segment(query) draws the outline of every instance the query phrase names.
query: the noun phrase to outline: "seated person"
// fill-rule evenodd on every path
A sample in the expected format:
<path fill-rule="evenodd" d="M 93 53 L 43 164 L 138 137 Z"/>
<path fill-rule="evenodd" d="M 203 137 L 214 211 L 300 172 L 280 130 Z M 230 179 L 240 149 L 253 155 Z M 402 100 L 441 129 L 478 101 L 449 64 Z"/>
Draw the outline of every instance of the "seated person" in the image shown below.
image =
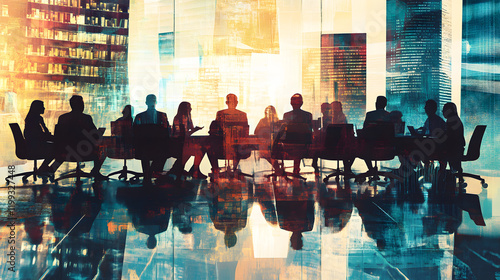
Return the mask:
<path fill-rule="evenodd" d="M 178 158 L 172 167 L 171 172 L 176 173 L 178 179 L 183 172 L 185 164 L 191 156 L 195 156 L 194 163 L 192 170 L 192 176 L 196 178 L 205 179 L 206 177 L 200 170 L 200 165 L 204 155 L 205 151 L 203 146 L 194 143 L 190 137 L 194 133 L 202 129 L 204 127 L 193 126 L 191 115 L 192 108 L 190 102 L 181 102 L 178 108 L 177 114 L 174 118 L 173 122 L 172 139 L 175 144 L 172 146 L 180 152 Z"/>
<path fill-rule="evenodd" d="M 24 135 L 26 142 L 29 155 L 30 154 L 36 155 L 45 158 L 39 169 L 39 174 L 48 176 L 50 171 L 49 164 L 54 158 L 55 153 L 54 146 L 54 138 L 46 126 L 43 117 L 41 116 L 45 111 L 44 102 L 39 100 L 34 100 L 31 104 L 29 111 L 25 119 L 25 124 Z"/>
<path fill-rule="evenodd" d="M 282 121 L 279 120 L 276 110 L 274 106 L 268 106 L 265 110 L 265 117 L 260 120 L 255 130 L 254 134 L 260 138 L 265 141 L 265 145 L 264 149 L 260 149 L 259 153 L 261 157 L 265 158 L 275 169 L 280 168 L 276 160 L 271 158 L 270 152 L 272 143 L 282 124 Z"/>
<path fill-rule="evenodd" d="M 325 122 L 325 113 L 323 113 L 323 105 L 322 106 L 322 111 L 324 118 L 323 123 L 323 127 L 322 131 L 325 132 L 328 125 L 333 124 L 347 124 L 347 120 L 342 108 L 342 103 L 338 101 L 334 101 L 330 104 L 324 102 L 323 104 L 328 104 L 330 108 L 330 116 L 329 120 Z M 350 172 L 353 160 L 343 160 L 344 167 L 346 172 Z M 314 167 L 315 173 L 319 173 L 318 164 L 317 166 L 318 156 L 314 156 L 312 166 Z M 319 144 L 320 149 L 324 148 L 325 133 L 321 133 Z"/>
<path fill-rule="evenodd" d="M 135 118 L 133 125 L 135 126 L 148 125 L 157 125 L 165 130 L 167 136 L 168 138 L 168 132 L 169 126 L 168 119 L 166 113 L 155 110 L 156 102 L 156 95 L 151 94 L 146 97 L 147 110 L 143 112 L 138 114 Z M 163 148 L 167 147 L 168 143 L 164 143 L 164 147 L 155 147 L 161 150 L 156 154 L 157 156 L 152 160 L 152 164 L 149 159 L 141 158 L 141 164 L 143 169 L 144 177 L 144 184 L 151 184 L 152 172 L 160 172 L 163 170 L 165 163 L 167 159 L 167 155 Z M 148 145 L 148 143 L 139 143 L 141 144 Z M 136 152 L 137 149 L 142 147 L 136 147 Z M 163 139 L 157 139 L 161 141 Z"/>
<path fill-rule="evenodd" d="M 218 176 L 219 172 L 218 159 L 219 158 L 223 148 L 223 141 L 227 141 L 230 137 L 226 134 L 224 139 L 222 134 L 224 134 L 227 130 L 227 128 L 234 126 L 241 126 L 245 130 L 243 134 L 248 136 L 248 122 L 246 113 L 236 109 L 238 102 L 237 96 L 231 93 L 226 96 L 226 104 L 228 108 L 217 112 L 215 120 L 211 126 L 210 130 L 211 138 L 209 143 L 210 147 L 208 154 L 214 176 Z M 240 158 L 236 152 L 226 150 L 226 157 L 234 160 L 233 165 L 234 171 L 236 171 Z M 229 145 L 232 143 L 225 143 Z M 216 129 L 219 132 L 215 132 Z"/>
<path fill-rule="evenodd" d="M 383 96 L 378 96 L 376 100 L 376 110 L 372 111 L 366 113 L 366 115 L 364 123 L 379 122 L 388 122 L 390 121 L 389 116 L 389 112 L 385 110 L 385 108 L 387 104 L 387 99 Z"/>
<path fill-rule="evenodd" d="M 342 108 L 342 103 L 338 101 L 334 101 L 331 103 L 332 111 L 332 120 L 331 124 L 347 124 L 347 120 Z M 323 126 L 326 127 L 328 126 Z"/>
<path fill-rule="evenodd" d="M 329 103 L 326 102 L 322 104 L 321 103 L 322 122 L 322 127 L 325 128 L 330 124 L 332 124 L 333 119 L 332 110 L 332 105 Z"/>
<path fill-rule="evenodd" d="M 287 127 L 292 126 L 297 124 L 306 126 L 308 130 L 307 132 L 312 132 L 312 114 L 308 112 L 304 111 L 300 109 L 303 104 L 303 99 L 301 94 L 295 93 L 291 98 L 291 105 L 294 110 L 284 113 L 283 120 Z M 302 160 L 298 158 L 294 160 L 294 169 L 293 174 L 300 174 L 300 160 Z"/>
<path fill-rule="evenodd" d="M 446 123 L 441 117 L 436 114 L 438 107 L 437 102 L 431 99 L 426 101 L 424 109 L 427 116 L 428 116 L 423 126 L 417 130 L 420 134 L 428 136 L 439 135 L 446 130 Z M 440 171 L 444 171 L 446 167 L 446 161 L 440 160 Z M 424 158 L 423 163 L 426 168 L 429 166 L 430 160 Z M 440 154 L 436 156 L 441 157 Z"/>
<path fill-rule="evenodd" d="M 405 128 L 404 124 L 405 124 L 402 119 L 402 112 L 400 111 L 394 110 L 396 111 L 391 111 L 389 115 L 389 119 L 394 125 L 395 134 L 398 135 L 403 135 L 404 133 Z"/>
<path fill-rule="evenodd" d="M 366 113 L 365 119 L 363 128 L 364 127 L 366 127 L 368 123 L 381 122 L 390 122 L 390 118 L 389 117 L 390 113 L 389 112 L 385 110 L 386 104 L 387 106 L 387 101 L 386 97 L 382 96 L 378 96 L 376 100 L 376 110 L 372 111 Z M 367 166 L 370 171 L 373 170 L 373 166 L 370 160 L 365 160 L 365 162 Z"/>
<path fill-rule="evenodd" d="M 115 121 L 130 121 L 132 124 L 133 120 L 133 116 L 132 118 L 133 113 L 133 109 L 131 105 L 126 105 L 122 111 L 122 117 L 119 118 Z"/>
<path fill-rule="evenodd" d="M 463 172 L 461 164 L 462 159 L 464 151 L 465 142 L 464 133 L 464 128 L 459 116 L 458 117 L 457 108 L 455 104 L 451 102 L 447 102 L 443 107 L 443 115 L 446 119 L 445 142 L 443 144 L 445 148 L 445 158 L 449 163 L 452 170 L 458 172 L 458 177 L 460 182 L 464 181 L 462 174 Z"/>
<path fill-rule="evenodd" d="M 439 129 L 444 132 L 446 128 L 446 124 L 444 120 L 436 114 L 438 106 L 436 101 L 435 101 L 431 99 L 426 101 L 424 109 L 427 116 L 427 118 L 423 126 L 417 130 L 424 135 L 428 136 L 433 135 L 436 130 Z"/>
<path fill-rule="evenodd" d="M 91 144 L 91 151 L 85 151 L 85 154 L 72 155 L 84 158 L 92 158 L 94 162 L 94 166 L 90 174 L 96 179 L 102 180 L 108 178 L 99 173 L 105 158 L 99 151 L 99 147 L 95 144 L 99 139 L 92 139 L 96 134 L 100 138 L 101 136 L 92 120 L 91 116 L 83 113 L 84 109 L 84 102 L 82 96 L 78 95 L 73 95 L 70 99 L 71 112 L 61 115 L 58 120 L 57 124 L 68 130 L 63 133 L 70 133 L 66 135 L 58 135 L 56 131 L 56 138 L 62 137 L 68 140 L 71 147 L 76 148 L 78 144 L 84 141 Z M 62 149 L 62 153 L 58 153 L 56 160 L 51 166 L 52 172 L 55 172 L 60 165 L 64 160 L 63 154 L 67 152 L 62 146 L 57 148 Z M 80 149 L 75 149 L 77 154 Z M 71 157 L 71 154 L 66 155 Z"/>

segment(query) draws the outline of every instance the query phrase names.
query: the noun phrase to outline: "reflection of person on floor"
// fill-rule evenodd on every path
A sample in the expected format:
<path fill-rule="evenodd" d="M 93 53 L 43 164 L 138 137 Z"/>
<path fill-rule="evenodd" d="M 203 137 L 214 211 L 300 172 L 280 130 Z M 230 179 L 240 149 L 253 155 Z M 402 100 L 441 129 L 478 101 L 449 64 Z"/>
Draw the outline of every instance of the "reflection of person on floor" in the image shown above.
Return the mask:
<path fill-rule="evenodd" d="M 54 138 L 46 126 L 43 117 L 41 116 L 45 111 L 44 102 L 39 100 L 34 100 L 31 104 L 29 111 L 25 119 L 25 123 L 24 136 L 26 140 L 27 149 L 29 154 L 39 156 L 45 158 L 39 169 L 39 173 L 44 173 L 49 172 L 49 164 L 54 159 L 55 151 L 53 142 Z"/>
<path fill-rule="evenodd" d="M 302 235 L 303 232 L 311 231 L 313 229 L 314 221 L 314 201 L 311 193 L 307 190 L 301 190 L 301 192 L 297 194 L 296 193 L 290 194 L 284 193 L 275 186 L 275 190 L 276 210 L 280 228 L 293 233 L 290 239 L 292 248 L 296 250 L 301 250 L 303 246 Z M 285 188 L 289 187 L 294 188 L 294 186 L 280 186 L 280 188 Z"/>
<path fill-rule="evenodd" d="M 203 147 L 194 143 L 190 137 L 194 133 L 202 129 L 204 127 L 194 127 L 191 116 L 192 109 L 190 102 L 181 102 L 178 108 L 177 115 L 174 117 L 172 131 L 172 139 L 175 144 L 173 145 L 180 153 L 179 157 L 174 164 L 171 170 L 172 173 L 178 174 L 179 179 L 184 171 L 184 167 L 186 163 L 191 156 L 194 156 L 194 163 L 192 169 L 192 177 L 203 179 L 207 177 L 200 172 L 200 165 L 205 152 Z"/>
<path fill-rule="evenodd" d="M 262 158 L 266 159 L 272 165 L 274 169 L 279 169 L 279 166 L 276 160 L 271 158 L 271 146 L 274 140 L 274 138 L 278 132 L 282 124 L 278 117 L 276 110 L 274 106 L 268 106 L 265 110 L 265 117 L 260 120 L 255 130 L 254 134 L 264 141 L 265 141 L 264 149 L 260 149 L 259 154 Z"/>
<path fill-rule="evenodd" d="M 287 127 L 292 127 L 296 125 L 304 125 L 308 131 L 304 131 L 305 133 L 312 132 L 312 114 L 301 109 L 303 103 L 303 99 L 301 94 L 297 93 L 291 97 L 291 105 L 293 110 L 285 113 L 283 117 L 283 121 L 284 121 Z M 294 169 L 293 174 L 300 174 L 300 159 L 294 159 Z"/>
<path fill-rule="evenodd" d="M 235 182 L 235 184 L 230 186 L 231 187 L 221 189 L 218 194 L 209 200 L 210 217 L 216 229 L 224 232 L 224 241 L 227 248 L 230 248 L 236 245 L 237 241 L 236 233 L 246 227 L 247 223 L 249 205 L 252 203 L 249 199 L 248 194 L 244 192 L 246 184 Z"/>
<path fill-rule="evenodd" d="M 451 102 L 447 102 L 443 107 L 443 115 L 446 119 L 446 128 L 445 132 L 446 138 L 444 144 L 446 156 L 445 157 L 449 163 L 452 170 L 458 173 L 458 177 L 460 182 L 464 181 L 462 174 L 463 172 L 461 162 L 463 156 L 465 144 L 464 132 L 464 128 L 459 116 L 458 115 L 457 108 L 455 104 Z"/>

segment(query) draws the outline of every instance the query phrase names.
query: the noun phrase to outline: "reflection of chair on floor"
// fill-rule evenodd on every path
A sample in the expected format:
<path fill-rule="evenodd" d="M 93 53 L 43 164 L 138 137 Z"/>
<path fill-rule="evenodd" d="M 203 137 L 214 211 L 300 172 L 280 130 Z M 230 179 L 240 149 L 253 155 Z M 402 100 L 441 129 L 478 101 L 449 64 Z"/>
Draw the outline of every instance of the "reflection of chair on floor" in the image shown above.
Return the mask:
<path fill-rule="evenodd" d="M 352 175 L 351 166 L 355 158 L 356 144 L 353 126 L 352 124 L 331 124 L 326 128 L 326 132 L 324 146 L 318 154 L 319 158 L 329 160 L 335 160 L 337 163 L 337 169 L 323 179 L 326 184 L 330 178 L 335 176 L 338 182 L 339 176 Z M 339 160 L 343 160 L 344 168 L 344 172 L 339 168 Z"/>
<path fill-rule="evenodd" d="M 294 160 L 294 169 L 296 166 L 296 162 L 308 157 L 310 157 L 310 153 L 309 149 L 312 142 L 312 132 L 308 124 L 294 123 L 292 124 L 287 124 L 283 125 L 281 130 L 276 137 L 272 149 L 271 158 L 278 160 Z M 286 172 L 284 165 L 282 163 L 283 170 L 277 170 L 273 173 L 266 176 L 267 178 L 281 176 L 288 180 L 290 179 L 289 177 L 299 178 L 303 180 L 307 179 L 294 170 L 292 174 L 292 172 Z"/>
<path fill-rule="evenodd" d="M 66 125 L 56 124 L 54 136 L 55 136 L 56 152 L 56 160 L 61 162 L 65 161 L 77 163 L 75 171 L 63 175 L 56 179 L 55 182 L 65 179 L 72 178 L 76 178 L 76 185 L 78 186 L 82 184 L 81 178 L 92 178 L 95 176 L 81 170 L 81 162 L 88 161 L 94 161 L 94 165 L 99 157 L 98 147 L 92 144 L 90 139 L 81 141 L 82 137 L 80 137 L 81 131 L 76 131 L 72 125 Z M 104 133 L 104 129 L 99 129 L 100 137 Z"/>
<path fill-rule="evenodd" d="M 462 158 L 462 162 L 475 161 L 479 158 L 480 154 L 480 149 L 483 137 L 486 129 L 486 125 L 477 125 L 474 131 L 469 142 L 467 152 Z M 483 178 L 479 175 L 468 173 L 462 173 L 463 177 L 468 177 L 479 180 L 484 188 L 487 188 L 488 186 Z"/>
<path fill-rule="evenodd" d="M 34 181 L 38 180 L 37 179 L 37 171 L 38 173 L 37 164 L 37 160 L 45 159 L 45 157 L 41 155 L 37 155 L 36 153 L 28 151 L 28 149 L 25 138 L 24 138 L 20 128 L 19 124 L 15 123 L 10 123 L 9 125 L 12 131 L 14 137 L 15 145 L 15 151 L 16 155 L 19 159 L 26 160 L 33 160 L 34 164 L 33 171 L 26 172 L 13 174 L 6 177 L 7 184 L 9 183 L 9 179 L 12 178 L 22 176 L 23 183 L 27 183 L 30 176 L 33 176 Z"/>
<path fill-rule="evenodd" d="M 123 120 L 119 121 L 111 121 L 111 127 L 112 141 L 111 146 L 107 150 L 107 154 L 109 158 L 116 159 L 123 159 L 124 164 L 121 170 L 110 173 L 108 177 L 118 174 L 120 174 L 118 178 L 121 179 L 127 180 L 127 175 L 130 174 L 135 175 L 130 179 L 133 180 L 138 179 L 138 177 L 142 176 L 142 173 L 128 170 L 127 163 L 127 159 L 134 159 L 135 155 L 135 151 L 133 143 L 133 139 L 132 122 L 127 120 Z"/>
<path fill-rule="evenodd" d="M 360 144 L 360 152 L 359 157 L 367 162 L 367 166 L 371 161 L 375 161 L 374 167 L 369 169 L 366 173 L 356 175 L 356 178 L 364 178 L 372 176 L 377 179 L 379 175 L 387 177 L 394 177 L 392 173 L 380 171 L 377 165 L 377 161 L 388 161 L 394 159 L 396 154 L 394 126 L 392 123 L 378 122 L 373 123 L 367 123 L 361 132 L 359 146 Z"/>

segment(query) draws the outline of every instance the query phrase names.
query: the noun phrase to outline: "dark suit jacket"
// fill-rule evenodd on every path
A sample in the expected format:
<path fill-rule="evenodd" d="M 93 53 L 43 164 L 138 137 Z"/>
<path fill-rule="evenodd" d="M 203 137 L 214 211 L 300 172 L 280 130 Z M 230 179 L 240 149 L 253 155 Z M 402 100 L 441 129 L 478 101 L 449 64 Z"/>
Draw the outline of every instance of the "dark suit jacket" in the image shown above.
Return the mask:
<path fill-rule="evenodd" d="M 247 115 L 245 112 L 235 109 L 225 109 L 217 112 L 216 117 L 216 121 L 218 121 L 221 125 L 223 128 L 226 124 L 227 125 L 235 124 L 248 125 Z"/>
<path fill-rule="evenodd" d="M 145 111 L 140 113 L 136 116 L 134 121 L 134 125 L 149 124 L 159 124 L 166 128 L 168 128 L 169 125 L 168 120 L 166 113 L 155 110 L 155 111 L 157 115 L 156 121 L 151 119 L 148 111 Z"/>
<path fill-rule="evenodd" d="M 60 116 L 57 123 L 58 129 L 55 133 L 56 141 L 58 144 L 58 148 L 64 151 L 64 147 L 61 147 L 61 145 L 68 145 L 74 149 L 76 149 L 78 144 L 82 141 L 89 141 L 92 145 L 98 140 L 96 136 L 98 135 L 96 126 L 94 124 L 91 116 L 83 113 L 79 113 L 71 111 Z M 95 139 L 91 139 L 91 137 Z"/>
<path fill-rule="evenodd" d="M 312 114 L 308 112 L 304 111 L 300 109 L 296 109 L 298 110 L 293 110 L 284 114 L 283 119 L 284 122 L 288 124 L 293 123 L 301 123 L 309 125 L 312 130 Z"/>
<path fill-rule="evenodd" d="M 366 115 L 364 123 L 365 124 L 369 122 L 390 122 L 389 116 L 389 112 L 383 109 L 379 109 L 381 110 L 377 110 L 371 111 L 366 113 Z"/>

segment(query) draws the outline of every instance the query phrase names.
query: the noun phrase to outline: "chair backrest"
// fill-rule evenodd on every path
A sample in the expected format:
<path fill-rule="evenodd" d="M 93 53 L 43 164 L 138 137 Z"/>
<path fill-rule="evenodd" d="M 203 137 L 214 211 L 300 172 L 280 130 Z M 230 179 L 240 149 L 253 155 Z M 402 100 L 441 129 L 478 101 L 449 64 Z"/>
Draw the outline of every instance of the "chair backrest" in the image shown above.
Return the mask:
<path fill-rule="evenodd" d="M 391 122 L 371 122 L 365 124 L 362 131 L 362 137 L 367 140 L 372 141 L 388 141 L 390 142 L 394 140 L 395 136 L 395 125 Z"/>
<path fill-rule="evenodd" d="M 326 129 L 325 143 L 325 148 L 335 148 L 341 145 L 346 145 L 353 144 L 354 138 L 354 129 L 353 124 L 330 124 Z"/>
<path fill-rule="evenodd" d="M 305 123 L 291 123 L 289 124 L 285 124 L 285 132 L 284 139 L 282 139 L 282 143 L 289 144 L 302 144 L 306 145 L 312 143 L 312 133 L 311 126 Z"/>
<path fill-rule="evenodd" d="M 132 121 L 128 120 L 118 120 L 116 121 L 111 121 L 110 126 L 111 124 L 111 135 L 113 136 L 117 136 L 126 137 L 131 136 L 133 132 L 132 127 Z"/>
<path fill-rule="evenodd" d="M 142 124 L 133 126 L 134 144 L 136 154 L 136 158 L 143 159 L 150 159 L 159 158 L 167 156 L 170 139 L 168 129 L 161 125 L 157 124 Z"/>
<path fill-rule="evenodd" d="M 16 156 L 20 159 L 27 159 L 27 149 L 26 142 L 19 125 L 18 123 L 10 123 L 9 125 L 13 134 L 14 139 L 15 143 L 15 150 Z"/>
<path fill-rule="evenodd" d="M 485 132 L 486 126 L 487 125 L 479 125 L 477 126 L 476 126 L 474 131 L 469 142 L 467 153 L 463 158 L 462 161 L 473 161 L 478 159 L 480 155 L 480 149 L 483 137 Z"/>

